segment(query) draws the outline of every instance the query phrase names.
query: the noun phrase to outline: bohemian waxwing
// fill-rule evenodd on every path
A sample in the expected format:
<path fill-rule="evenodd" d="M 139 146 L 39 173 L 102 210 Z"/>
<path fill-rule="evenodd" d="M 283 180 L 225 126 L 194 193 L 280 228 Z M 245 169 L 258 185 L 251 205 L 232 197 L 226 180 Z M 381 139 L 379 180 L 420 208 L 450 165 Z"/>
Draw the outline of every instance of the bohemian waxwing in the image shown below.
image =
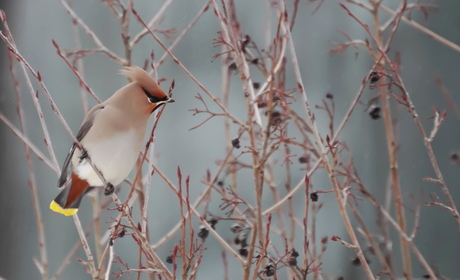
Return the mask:
<path fill-rule="evenodd" d="M 151 113 L 163 105 L 175 101 L 166 96 L 164 92 L 150 75 L 141 68 L 135 66 L 126 68 L 120 71 L 132 82 L 118 90 L 108 99 L 92 108 L 86 116 L 76 137 L 81 145 L 73 144 L 63 166 L 61 175 L 58 182 L 58 187 L 63 188 L 56 198 L 50 203 L 50 210 L 69 216 L 76 213 L 82 198 L 88 191 L 95 187 L 104 185 L 98 174 L 92 167 L 88 161 L 88 156 L 93 164 L 101 173 L 108 184 L 105 194 L 107 195 L 113 192 L 113 186 L 122 182 L 129 174 L 133 168 L 141 150 L 148 120 Z"/>

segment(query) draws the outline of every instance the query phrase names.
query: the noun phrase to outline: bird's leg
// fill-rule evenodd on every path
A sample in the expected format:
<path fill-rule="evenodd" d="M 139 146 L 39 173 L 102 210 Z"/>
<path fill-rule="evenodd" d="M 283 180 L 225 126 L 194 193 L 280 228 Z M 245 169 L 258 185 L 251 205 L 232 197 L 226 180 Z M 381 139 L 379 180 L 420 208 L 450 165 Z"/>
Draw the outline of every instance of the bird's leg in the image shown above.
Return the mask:
<path fill-rule="evenodd" d="M 86 149 L 82 149 L 82 151 L 79 157 L 79 163 L 80 163 L 85 159 L 88 157 L 88 153 Z"/>
<path fill-rule="evenodd" d="M 110 183 L 108 182 L 104 190 L 104 194 L 107 196 L 111 195 L 114 191 L 114 186 Z"/>

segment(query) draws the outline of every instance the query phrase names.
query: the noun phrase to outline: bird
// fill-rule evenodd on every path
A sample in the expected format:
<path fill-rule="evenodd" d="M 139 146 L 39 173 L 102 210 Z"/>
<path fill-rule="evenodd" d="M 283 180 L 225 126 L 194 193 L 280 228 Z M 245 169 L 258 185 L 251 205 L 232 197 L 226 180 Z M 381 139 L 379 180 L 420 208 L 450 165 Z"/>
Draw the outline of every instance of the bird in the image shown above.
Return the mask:
<path fill-rule="evenodd" d="M 120 71 L 131 82 L 118 90 L 108 99 L 92 108 L 85 117 L 76 138 L 79 142 L 74 142 L 63 164 L 62 171 L 58 180 L 58 187 L 63 189 L 50 204 L 50 209 L 66 216 L 70 216 L 76 214 L 83 196 L 95 187 L 105 187 L 105 196 L 113 193 L 114 187 L 123 181 L 129 174 L 133 168 L 141 150 L 146 131 L 149 118 L 152 113 L 163 105 L 174 102 L 172 98 L 168 97 L 154 79 L 142 68 L 135 66 L 126 67 Z M 107 185 L 101 180 L 99 173 L 103 176 Z"/>

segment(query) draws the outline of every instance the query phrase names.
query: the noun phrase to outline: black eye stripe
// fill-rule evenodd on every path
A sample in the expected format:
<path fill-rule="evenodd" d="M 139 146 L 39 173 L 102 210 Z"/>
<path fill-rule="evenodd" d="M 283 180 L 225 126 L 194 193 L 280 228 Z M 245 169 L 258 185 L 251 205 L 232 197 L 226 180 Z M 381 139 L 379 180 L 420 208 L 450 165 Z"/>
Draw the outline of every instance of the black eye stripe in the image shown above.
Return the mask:
<path fill-rule="evenodd" d="M 161 101 L 161 100 L 155 97 L 150 95 L 149 97 L 148 95 L 148 99 L 150 103 L 156 103 L 160 101 Z"/>
<path fill-rule="evenodd" d="M 150 103 L 156 103 L 162 101 L 164 101 L 168 99 L 169 98 L 165 96 L 165 98 L 161 99 L 151 95 L 151 94 L 144 89 L 143 90 L 147 97 Z"/>

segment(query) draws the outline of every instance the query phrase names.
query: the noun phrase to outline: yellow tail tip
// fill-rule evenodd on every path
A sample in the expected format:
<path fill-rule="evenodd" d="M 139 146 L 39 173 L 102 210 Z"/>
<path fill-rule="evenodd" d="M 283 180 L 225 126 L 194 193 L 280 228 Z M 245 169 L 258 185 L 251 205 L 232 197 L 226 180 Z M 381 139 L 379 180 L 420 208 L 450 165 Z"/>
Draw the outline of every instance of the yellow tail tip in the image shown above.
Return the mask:
<path fill-rule="evenodd" d="M 77 208 L 73 208 L 65 209 L 63 208 L 57 203 L 53 200 L 50 205 L 50 209 L 55 212 L 62 214 L 66 216 L 70 216 L 76 214 L 78 210 Z"/>

